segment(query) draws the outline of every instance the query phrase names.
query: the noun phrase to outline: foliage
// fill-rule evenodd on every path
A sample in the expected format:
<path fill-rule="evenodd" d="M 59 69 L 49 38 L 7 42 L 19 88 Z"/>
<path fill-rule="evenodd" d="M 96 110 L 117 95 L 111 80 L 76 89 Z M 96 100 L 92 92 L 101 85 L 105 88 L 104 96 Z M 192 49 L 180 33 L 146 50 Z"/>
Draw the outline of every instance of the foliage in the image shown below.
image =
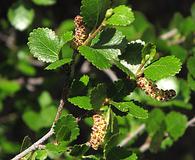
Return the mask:
<path fill-rule="evenodd" d="M 5 51 L 4 55 L 5 59 L 0 67 L 0 110 L 3 114 L 13 106 L 13 112 L 5 116 L 9 123 L 16 125 L 10 130 L 5 121 L 0 125 L 0 159 L 13 156 L 29 147 L 31 143 L 27 135 L 34 135 L 33 141 L 45 135 L 50 128 L 51 135 L 22 158 L 38 160 L 51 159 L 77 159 L 136 160 L 145 155 L 138 141 L 144 132 L 147 137 L 145 142 L 149 143 L 147 150 L 152 154 L 169 148 L 183 136 L 188 126 L 188 120 L 186 112 L 192 108 L 191 95 L 195 90 L 195 61 L 194 32 L 195 3 L 191 9 L 191 16 L 185 17 L 176 13 L 168 28 L 162 31 L 173 30 L 174 34 L 168 38 L 163 32 L 161 36 L 155 34 L 154 27 L 145 17 L 142 13 L 134 11 L 122 1 L 118 0 L 113 1 L 107 0 L 81 0 L 80 15 L 84 18 L 74 21 L 76 29 L 74 33 L 73 20 L 65 20 L 59 27 L 52 25 L 52 21 L 42 18 L 39 25 L 35 25 L 37 20 L 35 14 L 37 8 L 53 5 L 58 2 L 54 0 L 32 0 L 32 2 L 17 1 L 9 8 L 7 15 L 9 23 L 17 30 L 28 35 L 28 44 L 12 44 L 6 43 L 7 46 L 0 46 Z M 19 130 L 21 121 L 25 131 L 21 134 L 24 138 L 21 150 L 17 141 L 8 139 L 9 132 L 16 132 L 15 128 Z M 120 76 L 116 81 L 104 80 L 99 73 L 113 70 Z M 78 23 L 83 23 L 82 28 L 87 33 L 87 37 L 78 31 Z M 90 63 L 89 71 L 82 71 L 86 63 Z M 89 138 L 98 145 L 96 150 L 90 143 Z M 0 19 L 0 28 L 6 28 L 2 21 Z M 58 90 L 62 90 L 62 98 L 59 104 L 60 94 Z M 79 45 L 75 42 L 77 38 L 83 43 Z M 130 135 L 134 135 L 128 141 L 124 142 Z M 162 100 L 160 96 L 169 97 Z M 137 83 L 140 79 L 146 81 Z M 64 106 L 63 111 L 59 110 Z"/>

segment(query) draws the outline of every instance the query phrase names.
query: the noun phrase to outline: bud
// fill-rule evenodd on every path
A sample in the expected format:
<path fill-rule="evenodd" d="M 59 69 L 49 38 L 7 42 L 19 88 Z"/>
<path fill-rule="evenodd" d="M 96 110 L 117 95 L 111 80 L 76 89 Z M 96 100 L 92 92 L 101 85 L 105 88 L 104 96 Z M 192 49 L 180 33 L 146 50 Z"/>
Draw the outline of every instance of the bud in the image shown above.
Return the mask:
<path fill-rule="evenodd" d="M 111 8 L 107 10 L 105 17 L 107 18 L 111 17 L 113 13 L 113 9 Z"/>

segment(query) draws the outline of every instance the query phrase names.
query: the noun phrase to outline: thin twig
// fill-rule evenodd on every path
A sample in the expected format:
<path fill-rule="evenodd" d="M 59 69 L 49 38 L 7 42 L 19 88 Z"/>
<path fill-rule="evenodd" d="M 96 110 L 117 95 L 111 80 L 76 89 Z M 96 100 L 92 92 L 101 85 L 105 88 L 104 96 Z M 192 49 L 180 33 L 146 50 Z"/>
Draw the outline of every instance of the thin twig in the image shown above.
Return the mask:
<path fill-rule="evenodd" d="M 187 127 L 191 127 L 195 126 L 195 117 L 192 118 L 192 119 L 188 121 L 187 126 Z"/>
<path fill-rule="evenodd" d="M 139 126 L 134 132 L 130 132 L 125 139 L 122 140 L 118 145 L 118 146 L 123 147 L 126 145 L 139 134 L 144 131 L 145 127 L 146 127 L 145 124 L 143 124 Z"/>
<path fill-rule="evenodd" d="M 10 160 L 19 160 L 26 155 L 31 152 L 39 148 L 40 144 L 42 144 L 44 142 L 55 133 L 54 132 L 53 126 L 47 134 L 46 134 L 40 139 L 28 148 L 19 154 L 17 155 L 13 158 Z"/>
<path fill-rule="evenodd" d="M 173 29 L 161 35 L 160 36 L 160 37 L 162 40 L 166 40 L 171 38 L 175 36 L 178 32 L 179 31 L 175 28 L 173 28 Z"/>
<path fill-rule="evenodd" d="M 17 155 L 13 158 L 10 160 L 18 160 L 20 159 L 29 153 L 37 149 L 39 149 L 39 146 L 54 134 L 54 126 L 55 124 L 58 120 L 59 119 L 63 109 L 65 103 L 65 99 L 67 94 L 67 84 L 63 89 L 62 93 L 62 97 L 60 101 L 60 104 L 59 104 L 55 119 L 49 132 L 46 134 L 36 142 L 28 148 L 22 152 Z"/>
<path fill-rule="evenodd" d="M 151 137 L 148 136 L 146 139 L 146 142 L 145 140 L 144 144 L 141 145 L 139 149 L 140 152 L 142 153 L 148 150 L 150 146 L 151 142 Z"/>

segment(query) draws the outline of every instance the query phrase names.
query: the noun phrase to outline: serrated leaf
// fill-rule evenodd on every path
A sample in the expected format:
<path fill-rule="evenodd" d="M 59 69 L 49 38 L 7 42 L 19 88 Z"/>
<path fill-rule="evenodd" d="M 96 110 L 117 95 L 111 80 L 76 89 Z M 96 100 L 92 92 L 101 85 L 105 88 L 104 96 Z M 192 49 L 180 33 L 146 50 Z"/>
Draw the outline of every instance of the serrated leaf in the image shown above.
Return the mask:
<path fill-rule="evenodd" d="M 112 65 L 112 61 L 117 57 L 120 52 L 120 50 L 112 49 L 97 49 L 91 48 L 87 46 L 83 46 L 79 47 L 79 52 L 90 62 L 99 69 L 107 69 L 111 67 Z"/>
<path fill-rule="evenodd" d="M 164 121 L 165 115 L 160 109 L 155 109 L 151 111 L 148 118 L 146 122 L 146 129 L 149 134 L 150 135 L 152 136 L 153 135 L 159 130 L 162 123 Z"/>
<path fill-rule="evenodd" d="M 187 120 L 186 116 L 180 113 L 173 111 L 171 112 L 166 116 L 165 120 L 167 128 L 167 131 L 174 140 L 176 140 L 181 137 L 184 133 L 187 127 Z"/>
<path fill-rule="evenodd" d="M 107 9 L 109 8 L 110 2 L 109 0 L 82 0 L 81 11 L 81 13 L 82 17 L 83 15 L 84 21 L 86 24 L 88 28 L 92 29 L 92 28 L 97 26 L 103 19 L 105 15 Z"/>
<path fill-rule="evenodd" d="M 91 91 L 90 96 L 90 102 L 95 110 L 97 110 L 102 106 L 104 99 L 105 101 L 106 95 L 106 85 L 102 84 L 98 84 L 96 88 L 95 86 Z"/>
<path fill-rule="evenodd" d="M 78 106 L 80 108 L 87 110 L 92 110 L 93 108 L 91 103 L 90 102 L 90 98 L 86 96 L 78 96 L 76 97 L 68 98 L 68 101 L 76 106 Z"/>
<path fill-rule="evenodd" d="M 191 56 L 188 60 L 187 63 L 187 67 L 190 74 L 191 72 L 191 74 L 195 79 L 195 56 Z"/>
<path fill-rule="evenodd" d="M 18 3 L 13 4 L 9 9 L 8 12 L 8 18 L 11 24 L 17 29 L 21 31 L 22 31 L 28 28 L 29 26 L 32 22 L 34 18 L 35 12 L 34 14 L 34 10 L 23 3 L 18 2 Z"/>
<path fill-rule="evenodd" d="M 112 100 L 111 104 L 115 107 L 122 112 L 129 112 L 127 113 L 136 118 L 144 119 L 148 118 L 148 112 L 149 111 L 145 110 L 131 101 L 132 102 L 113 102 Z"/>
<path fill-rule="evenodd" d="M 181 60 L 182 63 L 184 63 L 186 59 L 188 54 L 186 49 L 185 48 L 180 46 L 181 45 L 174 45 L 170 46 L 170 52 L 173 56 L 174 55 Z"/>
<path fill-rule="evenodd" d="M 56 144 L 50 143 L 46 144 L 46 149 L 49 154 L 52 154 L 50 153 L 57 155 L 55 154 L 59 154 L 66 151 L 67 150 L 66 146 L 67 148 L 68 142 L 64 141 L 59 142 L 56 146 Z"/>
<path fill-rule="evenodd" d="M 124 35 L 123 36 L 122 32 L 117 30 L 113 28 L 108 28 L 104 30 L 98 35 L 98 40 L 95 40 L 97 41 L 93 43 L 93 48 L 107 48 L 124 49 L 126 46 L 127 42 Z"/>
<path fill-rule="evenodd" d="M 108 18 L 106 22 L 108 23 L 106 24 L 117 26 L 126 26 L 131 24 L 134 20 L 134 15 L 131 9 L 131 8 L 128 7 L 124 5 L 121 5 L 113 9 L 114 14 L 109 18 Z"/>
<path fill-rule="evenodd" d="M 56 0 L 32 0 L 36 5 L 40 5 L 47 6 L 52 5 L 56 3 Z"/>
<path fill-rule="evenodd" d="M 156 61 L 147 67 L 144 71 L 144 73 L 145 77 L 154 81 L 159 80 L 163 78 L 170 77 L 168 76 L 173 76 L 178 73 L 181 69 L 181 63 L 179 59 L 174 56 L 166 56 L 161 58 L 157 61 Z"/>
<path fill-rule="evenodd" d="M 60 51 L 61 47 L 61 45 L 58 37 L 55 33 L 55 32 L 50 29 L 46 28 L 37 28 L 39 29 L 34 29 L 32 33 L 31 31 L 29 38 L 27 39 L 29 40 L 28 45 L 30 49 L 30 51 L 33 55 L 35 57 L 44 62 L 53 62 L 57 60 L 58 60 L 58 55 Z"/>
<path fill-rule="evenodd" d="M 71 150 L 70 155 L 77 157 L 80 156 L 84 155 L 89 149 L 90 147 L 88 145 L 84 144 L 80 144 L 78 145 L 74 145 L 72 149 Z"/>
<path fill-rule="evenodd" d="M 74 117 L 70 114 L 67 115 L 62 117 L 57 121 L 57 122 L 54 128 L 56 137 L 58 141 L 62 141 L 62 140 L 71 142 L 72 141 L 76 139 L 79 134 L 79 130 L 78 125 L 76 121 L 75 117 Z"/>
<path fill-rule="evenodd" d="M 73 60 L 69 58 L 63 58 L 65 59 L 58 60 L 52 63 L 45 68 L 47 70 L 53 70 L 58 68 L 64 65 L 65 64 L 69 63 Z"/>

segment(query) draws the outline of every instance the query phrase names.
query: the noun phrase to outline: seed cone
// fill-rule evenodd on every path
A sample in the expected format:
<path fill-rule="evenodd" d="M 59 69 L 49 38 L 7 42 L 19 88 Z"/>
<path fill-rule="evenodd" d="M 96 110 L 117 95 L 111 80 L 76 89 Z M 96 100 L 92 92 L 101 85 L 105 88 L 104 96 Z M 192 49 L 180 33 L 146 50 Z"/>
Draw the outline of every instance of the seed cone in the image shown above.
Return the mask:
<path fill-rule="evenodd" d="M 98 148 L 104 141 L 105 133 L 106 135 L 107 124 L 104 117 L 102 116 L 104 115 L 99 114 L 95 114 L 94 116 L 93 114 L 93 119 L 94 123 L 92 129 L 91 137 L 89 141 L 90 146 L 95 150 L 99 149 Z"/>
<path fill-rule="evenodd" d="M 176 94 L 176 92 L 175 91 L 171 89 L 172 90 L 167 90 L 159 89 L 156 84 L 155 84 L 151 81 L 142 76 L 137 78 L 137 86 L 143 90 L 145 91 L 145 93 L 153 98 L 157 99 L 159 101 L 167 101 L 174 97 Z"/>
<path fill-rule="evenodd" d="M 83 21 L 83 17 L 79 15 L 77 15 L 74 20 L 75 26 L 75 32 L 74 39 L 73 41 L 75 46 L 78 47 L 82 45 L 85 40 L 86 40 L 88 36 L 86 28 Z"/>

